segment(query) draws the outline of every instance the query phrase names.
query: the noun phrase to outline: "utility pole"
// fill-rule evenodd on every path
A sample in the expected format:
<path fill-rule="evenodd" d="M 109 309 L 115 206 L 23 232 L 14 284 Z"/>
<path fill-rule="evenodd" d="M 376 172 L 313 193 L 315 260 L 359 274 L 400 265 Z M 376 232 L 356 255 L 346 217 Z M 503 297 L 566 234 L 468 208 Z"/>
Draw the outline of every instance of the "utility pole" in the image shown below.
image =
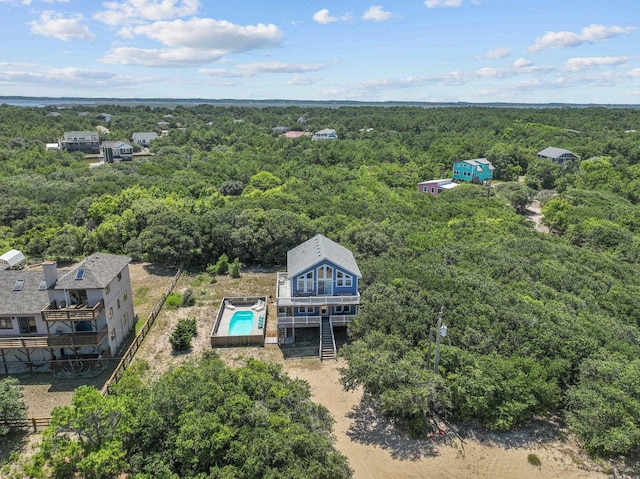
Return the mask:
<path fill-rule="evenodd" d="M 442 325 L 442 317 L 444 309 L 443 304 L 438 315 L 436 333 L 435 352 L 434 371 L 437 375 L 438 371 L 440 351 L 440 340 L 441 336 L 445 336 L 447 328 Z"/>

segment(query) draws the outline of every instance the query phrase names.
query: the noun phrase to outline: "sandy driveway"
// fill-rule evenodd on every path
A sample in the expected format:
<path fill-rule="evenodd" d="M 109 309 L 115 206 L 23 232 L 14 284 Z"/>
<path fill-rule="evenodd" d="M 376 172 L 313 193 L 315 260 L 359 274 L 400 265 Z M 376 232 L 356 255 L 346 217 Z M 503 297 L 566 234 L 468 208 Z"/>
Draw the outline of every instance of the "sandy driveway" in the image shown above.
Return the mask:
<path fill-rule="evenodd" d="M 480 440 L 466 438 L 463 451 L 459 442 L 452 446 L 444 444 L 438 436 L 433 440 L 412 440 L 401 434 L 387 421 L 378 417 L 374 410 L 367 404 L 362 402 L 362 392 L 345 392 L 339 382 L 340 361 L 321 362 L 316 358 L 284 360 L 278 346 L 240 350 L 235 348 L 219 350 L 222 358 L 232 363 L 249 356 L 266 361 L 279 362 L 290 376 L 306 380 L 311 385 L 312 399 L 328 408 L 335 420 L 334 430 L 337 448 L 348 457 L 356 479 L 418 479 L 474 479 L 478 478 L 497 479 L 602 479 L 612 477 L 596 471 L 597 467 L 580 454 L 578 447 L 570 442 L 551 437 L 552 433 L 548 428 L 530 429 L 525 434 L 491 435 Z M 527 458 L 530 453 L 536 454 L 542 461 L 539 467 L 530 465 Z"/>

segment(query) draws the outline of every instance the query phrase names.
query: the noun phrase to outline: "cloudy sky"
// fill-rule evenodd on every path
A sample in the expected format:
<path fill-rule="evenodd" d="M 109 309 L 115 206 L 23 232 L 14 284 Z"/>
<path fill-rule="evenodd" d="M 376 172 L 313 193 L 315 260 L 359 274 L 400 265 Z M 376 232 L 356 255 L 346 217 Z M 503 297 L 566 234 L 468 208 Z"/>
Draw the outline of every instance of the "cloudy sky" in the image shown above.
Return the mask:
<path fill-rule="evenodd" d="M 547 0 L 405 0 L 381 3 L 358 0 L 237 0 L 231 1 L 197 0 L 0 0 L 0 95 L 140 98 L 273 99 L 321 100 L 621 103 L 640 104 L 640 0 L 595 0 L 569 1 Z"/>

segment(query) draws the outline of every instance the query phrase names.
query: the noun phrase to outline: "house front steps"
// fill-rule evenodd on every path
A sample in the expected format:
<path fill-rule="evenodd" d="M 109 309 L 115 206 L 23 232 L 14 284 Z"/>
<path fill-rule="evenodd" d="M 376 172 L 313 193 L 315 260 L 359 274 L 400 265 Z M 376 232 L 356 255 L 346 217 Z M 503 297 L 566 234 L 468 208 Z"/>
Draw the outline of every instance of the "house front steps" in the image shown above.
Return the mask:
<path fill-rule="evenodd" d="M 336 360 L 336 350 L 335 341 L 332 324 L 329 318 L 323 318 L 322 321 L 320 335 L 321 333 L 320 344 L 320 360 L 332 359 Z"/>

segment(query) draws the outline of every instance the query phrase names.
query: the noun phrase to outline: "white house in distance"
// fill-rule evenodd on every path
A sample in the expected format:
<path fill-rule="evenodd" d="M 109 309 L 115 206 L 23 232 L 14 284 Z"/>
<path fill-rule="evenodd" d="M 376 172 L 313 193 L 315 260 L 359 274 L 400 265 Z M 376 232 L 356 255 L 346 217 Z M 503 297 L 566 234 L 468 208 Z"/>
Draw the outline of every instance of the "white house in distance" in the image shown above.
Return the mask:
<path fill-rule="evenodd" d="M 131 161 L 133 154 L 133 147 L 125 142 L 119 141 L 103 141 L 100 147 L 100 155 L 106 163 L 111 163 L 118 160 L 123 161 Z"/>
<path fill-rule="evenodd" d="M 564 164 L 566 161 L 579 159 L 578 156 L 569 150 L 560 148 L 552 147 L 548 147 L 538 152 L 537 157 L 543 159 L 549 159 L 557 163 Z"/>
<path fill-rule="evenodd" d="M 324 129 L 317 132 L 312 136 L 312 140 L 334 140 L 338 139 L 338 137 L 335 129 Z"/>
<path fill-rule="evenodd" d="M 132 258 L 101 253 L 95 253 L 82 261 L 69 271 L 58 271 L 56 262 L 49 261 L 42 263 L 42 270 L 0 270 L 0 373 L 7 374 L 50 370 L 59 371 L 73 366 L 73 372 L 81 372 L 101 365 L 101 361 L 114 355 L 134 325 L 133 299 L 128 266 Z M 81 364 L 81 370 L 75 369 L 75 364 Z"/>
<path fill-rule="evenodd" d="M 454 181 L 450 178 L 446 179 L 439 179 L 423 181 L 418 183 L 418 191 L 422 193 L 428 193 L 433 196 L 437 196 L 444 191 L 452 189 L 458 186 L 458 183 L 452 182 Z"/>
<path fill-rule="evenodd" d="M 287 252 L 287 272 L 277 274 L 276 294 L 278 339 L 280 344 L 295 342 L 295 333 L 297 328 L 319 328 L 320 336 L 320 355 L 321 359 L 336 358 L 334 327 L 346 327 L 356 315 L 360 301 L 358 286 L 361 274 L 351 251 L 322 235 L 317 235 Z"/>
<path fill-rule="evenodd" d="M 143 147 L 149 147 L 151 142 L 152 141 L 158 138 L 158 134 L 155 132 L 134 132 L 132 135 L 132 142 Z"/>

